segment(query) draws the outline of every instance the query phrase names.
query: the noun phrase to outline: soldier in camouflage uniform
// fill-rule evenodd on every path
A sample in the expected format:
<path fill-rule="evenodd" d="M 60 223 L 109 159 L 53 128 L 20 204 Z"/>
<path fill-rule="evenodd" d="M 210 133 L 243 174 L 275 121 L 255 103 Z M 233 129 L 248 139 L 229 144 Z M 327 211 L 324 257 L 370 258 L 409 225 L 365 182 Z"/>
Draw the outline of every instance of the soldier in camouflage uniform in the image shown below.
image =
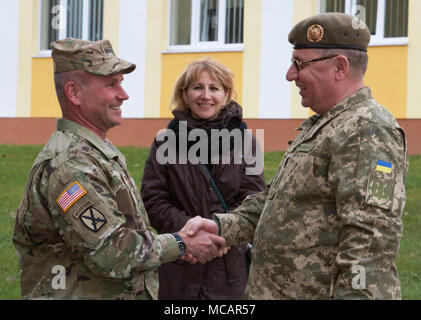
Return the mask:
<path fill-rule="evenodd" d="M 93 42 L 76 39 L 66 39 L 52 43 L 56 88 L 64 119 L 58 119 L 57 129 L 34 162 L 23 198 L 18 210 L 13 240 L 17 249 L 21 271 L 21 286 L 23 299 L 97 299 L 147 299 L 156 298 L 158 285 L 156 268 L 163 263 L 173 261 L 183 255 L 185 249 L 203 262 L 219 254 L 218 247 L 224 245 L 224 240 L 212 234 L 204 233 L 196 239 L 187 238 L 183 229 L 177 234 L 156 234 L 151 227 L 137 188 L 127 169 L 124 156 L 106 138 L 107 130 L 122 122 L 120 106 L 128 97 L 121 85 L 123 74 L 133 72 L 135 65 L 116 57 L 108 40 Z"/>
<path fill-rule="evenodd" d="M 397 299 L 401 297 L 399 277 L 395 263 L 402 234 L 402 215 L 405 203 L 405 180 L 408 168 L 405 134 L 391 114 L 372 97 L 370 89 L 362 83 L 367 64 L 367 47 L 371 35 L 364 24 L 345 14 L 327 13 L 311 17 L 297 24 L 290 33 L 289 40 L 294 46 L 292 64 L 287 73 L 287 80 L 294 81 L 299 88 L 303 106 L 310 108 L 317 113 L 305 121 L 298 129 L 300 133 L 288 149 L 275 175 L 264 191 L 247 197 L 241 206 L 229 214 L 216 214 L 215 219 L 229 246 L 253 241 L 252 262 L 246 296 L 251 299 Z M 192 225 L 192 235 L 198 227 Z"/>

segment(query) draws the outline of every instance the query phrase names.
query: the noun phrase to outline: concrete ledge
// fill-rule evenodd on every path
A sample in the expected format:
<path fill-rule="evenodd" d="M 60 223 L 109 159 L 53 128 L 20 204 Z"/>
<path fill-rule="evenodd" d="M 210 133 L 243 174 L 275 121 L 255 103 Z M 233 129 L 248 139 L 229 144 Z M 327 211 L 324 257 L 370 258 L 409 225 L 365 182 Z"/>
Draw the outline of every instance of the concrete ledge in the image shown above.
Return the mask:
<path fill-rule="evenodd" d="M 30 145 L 28 144 L 43 145 L 47 142 L 49 137 L 56 130 L 56 119 L 52 118 L 0 118 L 0 144 Z M 114 128 L 109 131 L 108 138 L 117 146 L 128 146 L 149 147 L 159 130 L 165 128 L 171 119 L 125 119 L 122 125 Z M 256 135 L 256 129 L 264 129 L 264 151 L 271 151 L 286 150 L 288 146 L 288 142 L 294 139 L 298 133 L 295 129 L 302 123 L 303 119 L 246 119 L 248 127 Z M 398 119 L 398 122 L 405 131 L 407 135 L 408 151 L 410 155 L 417 154 L 421 154 L 421 119 Z"/>

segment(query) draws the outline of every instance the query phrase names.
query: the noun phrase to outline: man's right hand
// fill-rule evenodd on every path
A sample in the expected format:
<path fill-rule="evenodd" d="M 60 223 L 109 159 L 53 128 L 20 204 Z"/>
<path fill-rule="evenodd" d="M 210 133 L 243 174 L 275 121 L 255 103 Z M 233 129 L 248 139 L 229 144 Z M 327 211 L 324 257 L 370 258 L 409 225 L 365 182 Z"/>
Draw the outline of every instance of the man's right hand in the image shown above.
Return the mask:
<path fill-rule="evenodd" d="M 189 220 L 188 220 L 186 224 L 178 233 L 182 238 L 185 243 L 187 248 L 185 253 L 182 258 L 191 263 L 195 263 L 198 261 L 201 263 L 205 263 L 217 257 L 220 257 L 227 252 L 229 248 L 226 248 L 225 239 L 219 236 L 218 235 L 218 226 L 214 221 L 197 216 Z"/>

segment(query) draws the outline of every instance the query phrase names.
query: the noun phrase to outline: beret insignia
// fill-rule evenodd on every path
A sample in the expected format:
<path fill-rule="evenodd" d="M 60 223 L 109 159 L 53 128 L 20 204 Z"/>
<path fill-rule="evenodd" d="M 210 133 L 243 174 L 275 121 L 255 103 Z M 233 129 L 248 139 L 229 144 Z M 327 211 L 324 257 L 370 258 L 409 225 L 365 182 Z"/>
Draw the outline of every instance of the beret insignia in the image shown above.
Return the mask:
<path fill-rule="evenodd" d="M 323 27 L 317 24 L 315 24 L 308 27 L 307 32 L 307 39 L 311 42 L 320 42 L 323 38 L 324 34 L 324 30 Z"/>

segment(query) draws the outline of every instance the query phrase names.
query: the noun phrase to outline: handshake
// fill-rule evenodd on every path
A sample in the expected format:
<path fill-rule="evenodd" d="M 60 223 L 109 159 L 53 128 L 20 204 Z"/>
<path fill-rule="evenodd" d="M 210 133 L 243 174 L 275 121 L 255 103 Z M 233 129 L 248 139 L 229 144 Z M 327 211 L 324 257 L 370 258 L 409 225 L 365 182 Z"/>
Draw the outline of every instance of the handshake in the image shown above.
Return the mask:
<path fill-rule="evenodd" d="M 182 259 L 193 264 L 200 262 L 202 264 L 212 260 L 217 257 L 221 257 L 228 252 L 230 248 L 226 246 L 225 239 L 219 236 L 218 235 L 218 227 L 215 221 L 197 216 L 194 218 L 190 219 L 178 233 L 186 245 L 186 250 L 184 254 L 181 258 Z"/>

